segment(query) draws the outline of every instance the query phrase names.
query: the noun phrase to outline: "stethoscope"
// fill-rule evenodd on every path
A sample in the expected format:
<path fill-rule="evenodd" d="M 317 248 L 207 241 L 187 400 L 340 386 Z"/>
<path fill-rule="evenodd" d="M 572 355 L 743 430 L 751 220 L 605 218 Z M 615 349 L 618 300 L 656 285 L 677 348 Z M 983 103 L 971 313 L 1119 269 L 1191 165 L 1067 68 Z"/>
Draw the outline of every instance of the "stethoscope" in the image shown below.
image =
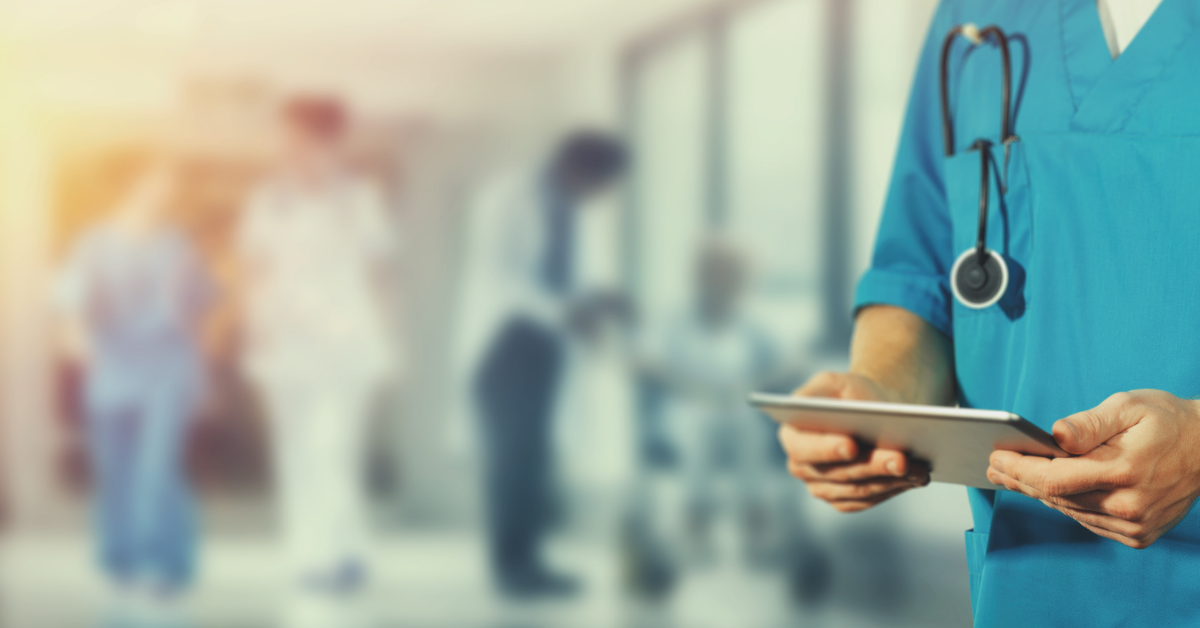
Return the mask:
<path fill-rule="evenodd" d="M 970 148 L 980 153 L 980 190 L 977 238 L 975 246 L 959 255 L 952 267 L 950 274 L 951 289 L 956 299 L 970 309 L 983 309 L 996 303 L 1005 294 L 1009 280 L 1009 270 L 1002 256 L 994 250 L 988 248 L 986 242 L 989 201 L 989 141 L 981 137 Z M 941 50 L 940 84 L 944 150 L 947 157 L 954 156 L 954 130 L 950 115 L 948 84 L 948 58 L 953 43 L 960 34 L 974 45 L 980 45 L 990 35 L 994 35 L 1000 50 L 1002 61 L 1002 98 L 1001 141 L 1007 155 L 1010 144 L 1018 139 L 1011 131 L 1010 112 L 1011 82 L 1011 65 L 1007 37 L 999 27 L 989 26 L 981 30 L 974 23 L 954 27 L 947 35 Z"/>

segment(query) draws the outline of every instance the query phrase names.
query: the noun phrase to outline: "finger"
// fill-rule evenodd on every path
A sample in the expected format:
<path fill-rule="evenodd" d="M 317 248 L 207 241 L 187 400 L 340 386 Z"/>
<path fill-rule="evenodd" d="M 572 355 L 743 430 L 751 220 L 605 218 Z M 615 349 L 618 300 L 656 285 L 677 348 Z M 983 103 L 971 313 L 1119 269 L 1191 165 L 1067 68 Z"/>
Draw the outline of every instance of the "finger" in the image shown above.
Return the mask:
<path fill-rule="evenodd" d="M 928 478 L 928 466 L 924 463 L 910 461 L 904 453 L 897 450 L 874 448 L 861 453 L 857 460 L 851 463 L 820 463 L 811 465 L 815 477 L 806 479 L 821 479 L 833 481 L 854 481 L 883 476 L 898 477 L 912 476 L 916 479 Z"/>
<path fill-rule="evenodd" d="M 1011 490 L 1039 500 L 1045 505 L 1061 512 L 1074 519 L 1086 528 L 1101 536 L 1121 542 L 1132 547 L 1136 547 L 1136 540 L 1121 533 L 1119 529 L 1132 530 L 1121 526 L 1116 518 L 1080 510 L 1061 505 L 1049 500 L 1041 492 L 997 471 L 993 468 L 988 469 L 988 479 L 994 483 L 1002 485 Z"/>
<path fill-rule="evenodd" d="M 870 499 L 862 500 L 849 500 L 829 502 L 832 507 L 842 513 L 848 513 L 857 512 L 868 509 L 909 489 L 907 488 L 901 488 L 890 492 L 878 495 Z"/>
<path fill-rule="evenodd" d="M 1146 530 L 1146 526 L 1136 521 L 1132 521 L 1109 514 L 1074 508 L 1061 498 L 1049 497 L 1035 488 L 1024 484 L 989 467 L 988 474 L 989 480 L 1002 485 L 1011 490 L 1039 500 L 1045 505 L 1061 512 L 1088 526 L 1104 529 L 1113 534 L 1119 535 L 1134 543 L 1139 543 Z"/>
<path fill-rule="evenodd" d="M 858 501 L 867 500 L 896 491 L 915 487 L 915 483 L 903 478 L 879 478 L 857 482 L 809 482 L 805 485 L 813 496 L 819 499 L 830 502 L 841 501 Z"/>
<path fill-rule="evenodd" d="M 782 425 L 777 433 L 781 445 L 790 459 L 797 462 L 820 463 L 843 462 L 854 460 L 859 454 L 858 446 L 854 439 L 845 435 L 804 431 L 788 425 Z"/>
<path fill-rule="evenodd" d="M 1044 499 L 1057 505 L 1077 510 L 1114 516 L 1128 520 L 1135 520 L 1136 516 L 1125 516 L 1129 512 L 1121 506 L 1122 497 L 1106 490 L 1093 491 L 1060 497 L 1048 496 Z"/>
<path fill-rule="evenodd" d="M 1094 408 L 1073 414 L 1056 422 L 1052 428 L 1052 433 L 1061 448 L 1070 453 L 1081 454 L 1089 452 L 1135 424 L 1140 420 L 1139 406 L 1134 395 L 1122 392 L 1111 396 Z"/>
<path fill-rule="evenodd" d="M 1038 500 L 1050 503 L 1060 506 L 1063 498 L 1051 496 L 1038 488 L 1021 482 L 1020 480 L 996 471 L 994 467 L 989 467 L 987 474 L 989 481 L 1002 486 L 1010 490 Z"/>
<path fill-rule="evenodd" d="M 1128 537 L 1119 534 L 1102 528 L 1085 523 L 1079 522 L 1081 526 L 1095 534 L 1104 538 L 1116 541 L 1122 544 L 1135 549 L 1143 549 L 1146 545 Z"/>
<path fill-rule="evenodd" d="M 907 473 L 909 465 L 907 456 L 903 452 L 891 449 L 881 448 L 875 448 L 871 450 L 867 465 L 873 468 L 882 469 L 886 475 L 901 477 Z"/>
<path fill-rule="evenodd" d="M 1050 501 L 1062 506 L 1077 510 L 1093 512 L 1118 518 L 1126 521 L 1141 522 L 1148 518 L 1149 504 L 1141 503 L 1135 490 L 1101 490 L 1060 497 L 1048 497 Z"/>
<path fill-rule="evenodd" d="M 993 467 L 989 467 L 987 471 L 987 479 L 994 484 L 1001 486 L 1011 491 L 1017 492 L 1036 499 L 1046 499 L 1047 497 L 1044 493 L 1024 484 L 1013 478 L 997 470 Z"/>
<path fill-rule="evenodd" d="M 1133 520 L 1133 517 L 1122 517 L 1121 509 L 1115 504 L 1122 504 L 1125 498 L 1122 494 L 1099 490 L 1065 496 L 1054 496 L 1002 473 L 994 467 L 989 467 L 987 474 L 989 480 L 996 484 L 1002 485 L 1009 489 L 1057 506 L 1082 510 Z"/>
<path fill-rule="evenodd" d="M 1111 516 L 1095 512 L 1076 509 L 1058 504 L 1045 500 L 1041 500 L 1043 504 L 1061 512 L 1081 523 L 1099 528 L 1133 539 L 1144 534 L 1146 530 L 1142 525 Z"/>
<path fill-rule="evenodd" d="M 788 465 L 789 472 L 799 479 L 806 481 L 820 481 L 845 482 L 865 480 L 881 476 L 865 463 L 825 464 L 814 464 L 789 460 Z"/>
<path fill-rule="evenodd" d="M 1064 496 L 1096 490 L 1118 488 L 1126 483 L 1127 479 L 1119 466 L 1107 461 L 1084 457 L 1050 459 L 1037 456 L 1023 455 L 1016 452 L 997 450 L 989 457 L 990 467 L 1050 496 Z"/>
<path fill-rule="evenodd" d="M 925 484 L 929 483 L 929 469 L 927 464 L 921 461 L 906 461 L 907 468 L 906 472 L 898 476 L 892 474 L 885 466 L 876 461 L 870 462 L 839 464 L 820 464 L 800 463 L 792 461 L 789 465 L 789 471 L 798 478 L 807 481 L 830 481 L 837 482 L 858 481 L 881 477 L 902 477 L 916 483 Z"/>

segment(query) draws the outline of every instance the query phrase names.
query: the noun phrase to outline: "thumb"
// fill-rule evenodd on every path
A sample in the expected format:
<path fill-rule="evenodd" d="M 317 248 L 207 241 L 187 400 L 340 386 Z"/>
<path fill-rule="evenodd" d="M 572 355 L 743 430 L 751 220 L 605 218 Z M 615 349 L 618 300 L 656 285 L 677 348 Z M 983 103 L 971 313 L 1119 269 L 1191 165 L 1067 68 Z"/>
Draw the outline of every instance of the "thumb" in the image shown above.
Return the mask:
<path fill-rule="evenodd" d="M 1137 422 L 1136 414 L 1131 411 L 1131 404 L 1125 402 L 1114 395 L 1097 407 L 1074 414 L 1059 420 L 1052 426 L 1052 433 L 1061 448 L 1069 453 L 1079 455 L 1089 452 L 1130 427 Z"/>

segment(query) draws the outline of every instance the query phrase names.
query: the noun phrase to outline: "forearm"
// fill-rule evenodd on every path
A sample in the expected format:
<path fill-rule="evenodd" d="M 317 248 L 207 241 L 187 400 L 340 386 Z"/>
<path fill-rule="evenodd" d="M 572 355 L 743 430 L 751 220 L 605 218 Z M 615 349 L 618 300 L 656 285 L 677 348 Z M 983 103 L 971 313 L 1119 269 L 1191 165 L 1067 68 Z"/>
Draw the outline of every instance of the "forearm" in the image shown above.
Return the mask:
<path fill-rule="evenodd" d="M 851 346 L 850 372 L 866 377 L 885 389 L 898 402 L 942 405 L 951 405 L 954 401 L 953 347 L 950 339 L 917 315 L 898 307 L 878 305 L 865 308 L 858 314 Z"/>

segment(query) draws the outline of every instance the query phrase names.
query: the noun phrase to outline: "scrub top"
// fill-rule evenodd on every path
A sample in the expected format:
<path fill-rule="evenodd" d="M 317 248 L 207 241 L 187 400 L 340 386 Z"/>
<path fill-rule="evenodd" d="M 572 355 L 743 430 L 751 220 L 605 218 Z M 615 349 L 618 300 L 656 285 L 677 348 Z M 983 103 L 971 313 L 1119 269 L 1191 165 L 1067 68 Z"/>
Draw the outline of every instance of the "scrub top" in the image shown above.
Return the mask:
<path fill-rule="evenodd" d="M 146 393 L 168 388 L 190 403 L 202 393 L 204 369 L 195 333 L 213 297 L 213 287 L 196 250 L 181 232 L 164 228 L 141 236 L 131 235 L 113 226 L 101 224 L 86 231 L 75 244 L 55 286 L 55 299 L 59 308 L 81 319 L 91 336 L 95 353 L 85 385 L 85 394 L 92 407 L 118 405 L 144 397 Z"/>
<path fill-rule="evenodd" d="M 247 348 L 244 357 L 245 372 L 260 385 L 309 387 L 316 382 L 356 388 L 370 388 L 401 367 L 380 292 L 383 271 L 391 262 L 398 248 L 396 234 L 387 217 L 382 193 L 366 179 L 346 174 L 323 189 L 307 189 L 283 175 L 267 181 L 252 193 L 238 223 L 235 246 L 246 270 L 244 309 Z"/>
<path fill-rule="evenodd" d="M 1115 392 L 1151 387 L 1185 397 L 1200 394 L 1200 265 L 1195 264 L 1200 217 L 1200 1 L 1164 0 L 1128 48 L 1114 61 L 1107 46 L 1095 0 L 944 0 L 937 12 L 919 64 L 871 267 L 859 283 L 855 305 L 892 304 L 916 313 L 953 339 L 959 404 L 1012 411 L 1048 430 L 1057 419 L 1096 405 Z M 1139 551 L 1092 534 L 1073 520 L 1029 498 L 1012 492 L 968 489 L 975 528 L 965 533 L 975 626 L 1151 626 L 1195 624 L 1200 618 L 1200 516 L 1193 512 L 1151 547 Z M 1002 254 L 1010 269 L 1009 288 L 997 304 L 980 310 L 967 309 L 952 298 L 947 276 L 956 256 L 974 245 L 978 215 L 980 155 L 970 147 L 980 137 L 992 142 L 988 246 Z M 1011 37 L 1014 141 L 1007 153 L 1000 145 L 1001 58 L 994 40 L 973 48 L 960 36 L 951 49 L 949 78 L 956 152 L 949 158 L 943 152 L 938 78 L 941 41 L 954 25 L 968 22 L 998 25 Z"/>
<path fill-rule="evenodd" d="M 681 386 L 668 385 L 662 408 L 663 426 L 670 441 L 683 450 L 683 456 L 704 457 L 719 461 L 734 454 L 743 455 L 741 451 L 730 453 L 729 449 L 739 449 L 739 441 L 745 441 L 745 456 L 764 460 L 777 448 L 770 422 L 758 420 L 754 409 L 745 402 L 745 397 L 779 362 L 770 334 L 748 315 L 738 315 L 717 327 L 705 322 L 694 307 L 666 319 L 647 334 L 641 351 L 642 359 L 663 369 L 671 380 Z"/>
<path fill-rule="evenodd" d="M 677 454 L 689 501 L 698 507 L 711 507 L 716 497 L 713 474 L 728 469 L 737 484 L 739 495 L 753 506 L 768 499 L 770 467 L 777 444 L 771 423 L 760 418 L 744 398 L 779 362 L 770 335 L 749 316 L 740 315 L 718 327 L 707 324 L 694 309 L 673 317 L 655 333 L 646 356 L 652 363 L 661 364 L 673 378 L 678 378 L 690 388 L 681 390 L 672 388 L 663 401 L 662 415 L 664 432 Z"/>

